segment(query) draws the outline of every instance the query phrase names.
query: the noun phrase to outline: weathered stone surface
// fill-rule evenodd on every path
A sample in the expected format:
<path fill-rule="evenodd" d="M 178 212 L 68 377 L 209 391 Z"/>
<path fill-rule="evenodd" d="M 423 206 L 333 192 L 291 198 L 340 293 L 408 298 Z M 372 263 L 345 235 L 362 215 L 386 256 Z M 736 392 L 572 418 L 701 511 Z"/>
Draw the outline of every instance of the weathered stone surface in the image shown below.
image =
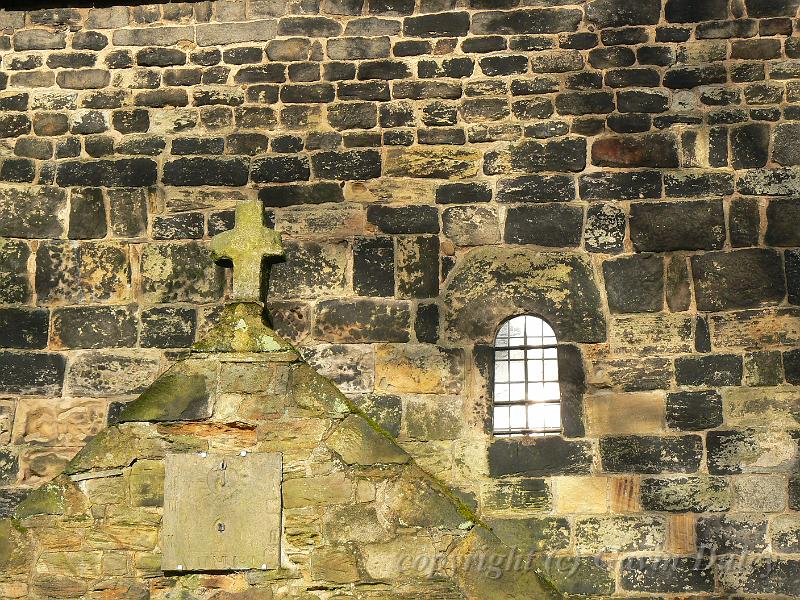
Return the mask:
<path fill-rule="evenodd" d="M 646 254 L 605 261 L 603 265 L 603 269 L 610 311 L 617 313 L 650 312 L 657 312 L 663 309 L 664 281 L 664 270 L 663 259 L 658 256 Z"/>
<path fill-rule="evenodd" d="M 459 179 L 477 176 L 480 155 L 473 150 L 443 146 L 420 146 L 412 149 L 400 148 L 391 148 L 387 153 L 383 175 L 401 177 L 422 177 Z"/>
<path fill-rule="evenodd" d="M 135 305 L 125 307 L 64 307 L 53 311 L 52 326 L 53 348 L 96 348 L 130 346 L 135 345 L 137 336 L 136 309 Z"/>
<path fill-rule="evenodd" d="M 30 253 L 29 247 L 23 240 L 16 240 L 0 239 L 0 299 L 5 303 L 24 303 L 28 301 L 32 291 L 27 269 L 27 264 Z"/>
<path fill-rule="evenodd" d="M 643 478 L 641 485 L 642 505 L 645 510 L 673 512 L 718 512 L 730 510 L 733 495 L 728 481 L 720 477 L 689 476 L 688 477 L 654 478 Z"/>
<path fill-rule="evenodd" d="M 386 436 L 385 432 L 381 431 L 362 417 L 353 415 L 345 419 L 331 434 L 326 440 L 326 445 L 339 455 L 346 464 L 365 465 L 406 463 L 410 460 L 410 456 Z"/>
<path fill-rule="evenodd" d="M 666 524 L 661 518 L 629 516 L 614 516 L 612 517 L 592 517 L 582 518 L 576 521 L 575 530 L 578 551 L 586 553 L 620 552 L 629 551 L 641 552 L 646 551 L 656 552 L 663 550 L 666 539 Z"/>
<path fill-rule="evenodd" d="M 558 436 L 537 438 L 497 439 L 489 446 L 488 455 L 490 474 L 494 477 L 509 475 L 541 476 L 588 473 L 591 463 L 590 448 L 586 442 L 564 440 Z"/>
<path fill-rule="evenodd" d="M 725 220 L 721 201 L 694 201 L 690 202 L 673 202 L 631 203 L 630 236 L 636 250 L 657 252 L 681 250 L 710 250 L 721 249 L 725 241 Z"/>
<path fill-rule="evenodd" d="M 509 208 L 506 214 L 506 221 L 504 235 L 505 241 L 510 244 L 531 244 L 540 246 L 559 247 L 571 247 L 578 246 L 582 238 L 584 217 L 582 208 L 571 205 L 546 203 L 527 206 L 521 206 Z"/>
<path fill-rule="evenodd" d="M 162 375 L 134 401 L 126 406 L 116 421 L 122 423 L 130 421 L 195 421 L 210 417 L 214 394 L 214 381 L 218 366 L 213 362 L 199 360 L 181 362 Z"/>
<path fill-rule="evenodd" d="M 605 339 L 605 323 L 599 303 L 599 294 L 591 271 L 587 263 L 573 255 L 553 253 L 541 254 L 526 250 L 482 249 L 472 251 L 461 263 L 449 279 L 444 295 L 443 314 L 447 339 L 469 339 L 492 343 L 497 322 L 493 314 L 507 315 L 525 313 L 538 314 L 552 323 L 560 341 L 597 341 Z"/>
<path fill-rule="evenodd" d="M 376 391 L 387 393 L 458 394 L 463 376 L 464 360 L 462 353 L 457 350 L 440 349 L 433 346 L 423 345 L 408 345 L 402 346 L 385 344 L 377 347 L 375 351 L 375 363 Z"/>
<path fill-rule="evenodd" d="M 31 238 L 57 238 L 62 237 L 64 230 L 63 215 L 66 205 L 66 193 L 59 188 L 42 186 L 25 188 L 9 187 L 0 187 L 0 235 L 8 237 Z"/>
<path fill-rule="evenodd" d="M 658 433 L 664 431 L 665 411 L 665 402 L 663 393 L 656 392 L 620 393 L 619 392 L 590 394 L 584 398 L 585 410 L 589 435 L 637 434 Z M 626 419 L 619 419 L 620 414 L 628 415 Z"/>
<path fill-rule="evenodd" d="M 142 254 L 140 266 L 144 298 L 149 302 L 194 301 L 207 301 L 219 298 L 222 291 L 223 280 L 221 271 L 212 261 L 210 249 L 200 242 L 171 243 L 146 246 Z"/>
<path fill-rule="evenodd" d="M 407 303 L 398 301 L 379 301 L 359 300 L 349 301 L 328 300 L 318 303 L 315 318 L 314 333 L 317 338 L 329 341 L 350 343 L 382 341 L 393 342 L 407 342 L 410 337 L 410 311 Z"/>
<path fill-rule="evenodd" d="M 700 310 L 714 311 L 723 309 L 752 308 L 765 304 L 773 304 L 781 301 L 785 294 L 785 285 L 780 265 L 780 258 L 775 251 L 764 249 L 747 249 L 728 252 L 717 252 L 695 256 L 691 258 L 697 304 Z"/>
<path fill-rule="evenodd" d="M 92 351 L 78 354 L 71 362 L 66 377 L 66 387 L 74 396 L 99 397 L 106 397 L 141 393 L 155 378 L 159 368 L 159 359 L 153 355 L 143 352 L 117 351 Z"/>
<path fill-rule="evenodd" d="M 600 452 L 604 471 L 611 472 L 660 473 L 665 472 L 688 473 L 697 471 L 702 457 L 702 439 L 694 434 L 676 437 L 630 436 L 605 437 L 600 439 Z"/>
<path fill-rule="evenodd" d="M 784 472 L 797 462 L 798 442 L 788 431 L 750 430 L 735 431 L 712 431 L 707 434 L 708 471 L 713 474 Z"/>
<path fill-rule="evenodd" d="M 51 353 L 23 352 L 3 351 L 0 355 L 0 363 L 5 374 L 0 389 L 5 393 L 26 395 L 30 394 L 47 395 L 59 395 L 62 388 L 66 361 L 63 355 Z"/>

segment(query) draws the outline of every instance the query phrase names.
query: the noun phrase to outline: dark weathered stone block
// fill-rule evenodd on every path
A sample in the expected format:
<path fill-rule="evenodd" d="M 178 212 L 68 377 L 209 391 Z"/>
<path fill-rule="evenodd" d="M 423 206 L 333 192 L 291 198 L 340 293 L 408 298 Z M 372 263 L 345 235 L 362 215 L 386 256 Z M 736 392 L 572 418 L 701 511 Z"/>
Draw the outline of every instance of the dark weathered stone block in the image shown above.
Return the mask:
<path fill-rule="evenodd" d="M 728 4 L 727 0 L 668 0 L 665 7 L 665 15 L 668 22 L 685 23 L 692 23 L 715 20 L 722 20 L 728 18 Z"/>
<path fill-rule="evenodd" d="M 639 255 L 604 261 L 603 268 L 610 311 L 618 313 L 639 312 L 656 312 L 662 310 L 663 306 L 664 282 L 664 263 L 662 257 L 651 255 Z"/>
<path fill-rule="evenodd" d="M 457 11 L 459 12 L 447 12 L 407 17 L 403 21 L 403 36 L 408 37 L 432 37 L 465 36 L 470 29 L 470 17 L 468 12 Z"/>
<path fill-rule="evenodd" d="M 705 386 L 715 387 L 740 385 L 743 373 L 743 365 L 741 356 L 735 355 L 709 355 L 707 356 L 693 356 L 679 357 L 675 359 L 676 377 L 678 385 Z"/>
<path fill-rule="evenodd" d="M 729 252 L 714 252 L 693 256 L 691 260 L 698 310 L 711 311 L 757 307 L 763 304 L 774 304 L 783 300 L 786 292 L 779 254 L 773 250 L 763 249 L 746 249 Z"/>
<path fill-rule="evenodd" d="M 545 476 L 588 473 L 591 467 L 591 446 L 585 441 L 567 441 L 560 437 L 540 437 L 531 438 L 495 439 L 489 447 L 488 456 L 490 474 L 493 478 L 508 475 Z"/>
<path fill-rule="evenodd" d="M 4 186 L 0 191 L 0 236 L 27 238 L 57 238 L 62 236 L 64 228 L 58 214 L 64 211 L 66 204 L 66 194 L 64 190 L 54 187 L 24 187 Z"/>
<path fill-rule="evenodd" d="M 297 181 L 307 181 L 310 177 L 310 169 L 308 158 L 303 155 L 283 155 L 258 158 L 253 161 L 251 175 L 252 181 L 258 183 L 283 183 Z"/>
<path fill-rule="evenodd" d="M 676 557 L 668 561 L 668 568 L 663 557 L 633 557 L 623 560 L 621 566 L 621 585 L 624 590 L 641 592 L 660 593 L 713 592 L 715 588 L 714 566 L 704 559 L 699 560 L 694 556 L 689 557 Z"/>
<path fill-rule="evenodd" d="M 137 306 L 81 306 L 57 308 L 53 313 L 53 346 L 57 348 L 91 348 L 135 346 L 137 339 Z"/>
<path fill-rule="evenodd" d="M 394 244 L 391 237 L 377 237 L 375 238 L 360 238 L 355 240 L 353 248 L 353 284 L 356 294 L 366 296 L 393 296 L 395 285 L 394 262 Z"/>
<path fill-rule="evenodd" d="M 194 341 L 196 326 L 196 309 L 187 307 L 176 307 L 164 306 L 142 310 L 141 321 L 140 346 L 145 347 L 170 348 L 184 348 L 190 346 Z"/>
<path fill-rule="evenodd" d="M 630 236 L 636 250 L 658 252 L 681 250 L 721 249 L 725 241 L 725 218 L 721 201 L 693 201 L 689 202 L 644 202 L 631 204 L 630 223 Z"/>
<path fill-rule="evenodd" d="M 626 216 L 622 209 L 611 203 L 591 204 L 588 211 L 584 237 L 585 248 L 591 252 L 615 254 L 623 251 L 626 228 Z"/>
<path fill-rule="evenodd" d="M 439 233 L 439 217 L 437 207 L 427 206 L 400 206 L 396 207 L 380 205 L 370 205 L 367 209 L 367 220 L 378 227 L 382 232 L 392 234 L 429 233 Z"/>
<path fill-rule="evenodd" d="M 477 13 L 473 16 L 471 30 L 472 34 L 491 35 L 538 34 L 576 31 L 583 15 L 580 10 L 572 9 L 544 8 L 534 8 L 509 11 L 490 11 Z"/>
<path fill-rule="evenodd" d="M 381 175 L 381 156 L 379 152 L 372 150 L 351 150 L 342 152 L 332 151 L 314 153 L 311 158 L 314 174 L 321 179 L 347 180 L 364 180 L 376 178 Z"/>
<path fill-rule="evenodd" d="M 240 158 L 209 158 L 193 157 L 175 159 L 164 164 L 162 182 L 167 185 L 186 186 L 216 185 L 229 186 L 241 186 L 247 184 L 249 167 L 248 162 Z"/>
<path fill-rule="evenodd" d="M 42 349 L 47 347 L 49 328 L 49 311 L 45 309 L 36 309 L 7 307 L 0 310 L 0 347 L 7 348 L 36 349 Z"/>
<path fill-rule="evenodd" d="M 131 158 L 127 159 L 83 161 L 66 161 L 58 164 L 56 177 L 58 185 L 63 186 L 123 187 L 147 187 L 156 183 L 157 167 L 153 160 L 146 158 Z"/>
<path fill-rule="evenodd" d="M 767 209 L 767 229 L 765 237 L 766 244 L 773 246 L 800 246 L 800 200 L 784 198 L 770 199 Z"/>
<path fill-rule="evenodd" d="M 440 244 L 438 236 L 417 236 L 415 237 L 402 237 L 397 240 L 396 268 L 397 274 L 397 296 L 404 298 L 427 298 L 437 296 L 439 291 L 439 249 Z"/>
<path fill-rule="evenodd" d="M 615 172 L 609 173 L 601 172 L 582 175 L 579 178 L 580 197 L 585 200 L 630 200 L 661 197 L 662 175 L 657 171 L 637 171 L 633 172 Z"/>
<path fill-rule="evenodd" d="M 716 554 L 728 554 L 757 553 L 765 550 L 767 543 L 766 535 L 767 529 L 767 520 L 763 518 L 750 517 L 746 518 L 731 516 L 712 516 L 698 518 L 696 525 L 696 536 L 698 547 L 703 547 L 709 552 Z"/>
<path fill-rule="evenodd" d="M 411 317 L 409 305 L 405 302 L 361 300 L 325 300 L 317 304 L 314 325 L 314 335 L 319 339 L 348 343 L 384 341 L 391 342 L 408 342 L 410 338 Z"/>
<path fill-rule="evenodd" d="M 668 394 L 666 402 L 666 421 L 669 428 L 687 431 L 697 431 L 717 427 L 723 423 L 723 412 L 722 397 L 715 391 L 710 390 L 706 391 L 687 391 Z"/>
<path fill-rule="evenodd" d="M 583 209 L 577 206 L 557 203 L 543 203 L 509 208 L 507 212 L 504 238 L 507 243 L 514 244 L 530 244 L 554 247 L 574 247 L 579 245 L 582 237 L 583 227 Z"/>
<path fill-rule="evenodd" d="M 49 353 L 2 351 L 0 355 L 0 370 L 3 374 L 0 384 L 0 391 L 12 394 L 54 396 L 60 395 L 63 383 L 66 364 L 66 359 L 62 354 Z"/>
<path fill-rule="evenodd" d="M 704 476 L 657 478 L 641 478 L 641 497 L 642 507 L 647 511 L 680 513 L 685 512 L 703 513 L 728 511 L 731 507 L 733 494 L 730 483 L 727 478 Z"/>
<path fill-rule="evenodd" d="M 703 453 L 701 436 L 689 435 L 673 437 L 643 436 L 627 435 L 600 438 L 600 453 L 604 471 L 614 473 L 644 473 L 653 474 L 666 472 L 683 473 L 692 473 L 698 470 Z"/>

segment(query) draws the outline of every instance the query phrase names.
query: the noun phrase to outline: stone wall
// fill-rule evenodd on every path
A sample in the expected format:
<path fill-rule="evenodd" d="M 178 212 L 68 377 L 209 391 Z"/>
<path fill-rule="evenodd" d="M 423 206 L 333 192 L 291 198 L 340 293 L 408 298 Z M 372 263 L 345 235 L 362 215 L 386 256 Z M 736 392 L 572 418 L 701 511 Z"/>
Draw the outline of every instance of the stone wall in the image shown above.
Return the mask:
<path fill-rule="evenodd" d="M 519 519 L 510 532 L 534 531 L 543 551 L 603 557 L 596 577 L 573 578 L 570 594 L 707 593 L 798 594 L 800 531 L 798 459 L 800 379 L 800 155 L 795 141 L 800 130 L 800 37 L 794 37 L 798 0 L 616 0 L 519 2 L 515 0 L 297 0 L 221 1 L 0 12 L 0 137 L 0 444 L 0 510 L 8 514 L 27 490 L 53 478 L 80 448 L 206 331 L 223 301 L 228 274 L 209 260 L 208 238 L 230 227 L 236 201 L 257 196 L 287 244 L 287 262 L 273 267 L 268 302 L 276 328 L 400 442 L 422 467 L 472 498 L 487 522 Z M 543 440 L 492 440 L 490 342 L 501 320 L 524 311 L 551 320 L 561 341 L 565 436 Z M 698 547 L 758 557 L 726 570 L 692 569 Z M 652 565 L 663 552 L 679 557 L 669 577 Z"/>

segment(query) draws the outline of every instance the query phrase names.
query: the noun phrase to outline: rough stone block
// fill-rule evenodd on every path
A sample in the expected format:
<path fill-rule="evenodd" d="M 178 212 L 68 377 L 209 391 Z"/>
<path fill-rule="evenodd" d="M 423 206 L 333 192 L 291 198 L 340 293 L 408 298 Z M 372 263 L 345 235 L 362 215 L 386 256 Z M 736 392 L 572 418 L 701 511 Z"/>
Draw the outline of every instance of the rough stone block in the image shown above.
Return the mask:
<path fill-rule="evenodd" d="M 666 523 L 662 518 L 647 516 L 631 516 L 586 517 L 577 519 L 575 524 L 576 550 L 582 553 L 639 552 L 655 552 L 663 550 L 666 539 Z"/>
<path fill-rule="evenodd" d="M 30 186 L 26 188 L 10 187 L 0 188 L 0 235 L 9 237 L 34 238 L 57 238 L 63 236 L 64 226 L 61 216 L 66 206 L 66 195 L 64 191 L 58 188 L 45 186 Z"/>
<path fill-rule="evenodd" d="M 702 440 L 700 436 L 690 435 L 671 437 L 641 436 L 627 436 L 603 437 L 600 441 L 600 452 L 603 468 L 605 472 L 654 474 L 663 472 L 684 473 L 697 472 L 702 456 Z"/>
<path fill-rule="evenodd" d="M 407 342 L 410 338 L 411 315 L 408 303 L 399 301 L 345 300 L 326 300 L 317 304 L 314 325 L 314 336 L 327 341 L 351 343 L 383 341 L 390 342 Z"/>
<path fill-rule="evenodd" d="M 671 393 L 667 395 L 666 412 L 666 418 L 667 424 L 670 428 L 687 431 L 697 431 L 717 427 L 723 424 L 723 405 L 721 396 L 713 390 L 707 391 L 691 391 Z"/>
<path fill-rule="evenodd" d="M 662 258 L 654 255 L 640 255 L 604 261 L 603 266 L 610 311 L 617 313 L 642 312 L 656 312 L 662 310 L 663 306 L 664 282 L 664 266 Z"/>
<path fill-rule="evenodd" d="M 538 438 L 527 438 L 495 439 L 489 447 L 488 452 L 489 469 L 491 477 L 499 477 L 507 475 L 546 476 L 588 473 L 591 466 L 591 446 L 585 441 L 567 441 L 560 437 L 540 437 Z"/>
<path fill-rule="evenodd" d="M 785 297 L 785 285 L 778 252 L 766 249 L 745 249 L 728 252 L 713 252 L 692 257 L 691 261 L 698 309 L 704 311 L 714 311 L 741 308 L 754 308 L 764 304 L 772 304 L 780 302 Z"/>
<path fill-rule="evenodd" d="M 665 411 L 665 401 L 663 391 L 627 393 L 610 392 L 593 393 L 584 397 L 584 402 L 589 435 L 594 436 L 628 434 L 650 434 L 664 431 Z M 626 415 L 625 419 L 618 418 L 622 414 Z"/>
<path fill-rule="evenodd" d="M 785 472 L 796 462 L 798 451 L 798 441 L 790 432 L 773 430 L 774 431 L 749 429 L 740 431 L 722 430 L 708 432 L 706 439 L 708 469 L 711 474 L 760 473 Z"/>
<path fill-rule="evenodd" d="M 286 260 L 270 267 L 269 297 L 274 299 L 297 298 L 316 298 L 320 296 L 341 295 L 345 286 L 348 249 L 344 244 L 322 244 L 315 242 L 296 242 L 285 244 Z"/>
<path fill-rule="evenodd" d="M 733 495 L 729 481 L 721 477 L 694 476 L 664 478 L 643 478 L 641 482 L 641 499 L 644 510 L 662 512 L 695 512 L 699 513 L 728 511 L 731 507 Z"/>
<path fill-rule="evenodd" d="M 721 201 L 707 201 L 675 202 L 664 202 L 632 203 L 630 217 L 630 237 L 637 251 L 646 251 L 659 252 L 681 250 L 708 250 L 721 249 L 725 241 L 725 218 Z"/>
<path fill-rule="evenodd" d="M 1 351 L 0 356 L 0 366 L 4 375 L 3 379 L 0 383 L 0 390 L 5 393 L 24 395 L 38 395 L 49 396 L 60 395 L 63 383 L 66 364 L 66 359 L 63 355 L 51 353 Z"/>
<path fill-rule="evenodd" d="M 193 242 L 171 242 L 146 246 L 142 253 L 140 267 L 143 297 L 148 303 L 171 302 L 205 302 L 217 299 L 221 296 L 224 281 L 221 270 L 213 264 L 210 251 L 205 244 Z"/>

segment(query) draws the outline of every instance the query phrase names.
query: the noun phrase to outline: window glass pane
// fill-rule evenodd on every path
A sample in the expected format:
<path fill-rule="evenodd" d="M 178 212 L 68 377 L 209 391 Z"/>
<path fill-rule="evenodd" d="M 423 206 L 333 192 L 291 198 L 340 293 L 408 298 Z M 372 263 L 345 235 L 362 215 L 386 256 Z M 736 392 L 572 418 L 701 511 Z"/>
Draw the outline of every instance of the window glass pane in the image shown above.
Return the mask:
<path fill-rule="evenodd" d="M 526 409 L 525 405 L 512 405 L 510 408 L 510 427 L 513 429 L 525 429 L 527 426 Z"/>
<path fill-rule="evenodd" d="M 558 381 L 558 367 L 557 360 L 544 360 L 543 363 L 543 381 Z"/>
<path fill-rule="evenodd" d="M 505 406 L 495 406 L 494 411 L 494 430 L 509 429 L 509 407 Z"/>
<path fill-rule="evenodd" d="M 543 393 L 544 399 L 549 400 L 560 400 L 560 387 L 558 382 L 549 382 L 543 384 Z"/>
<path fill-rule="evenodd" d="M 542 358 L 544 355 L 544 350 L 539 348 L 533 348 L 527 350 L 527 354 L 528 358 Z"/>
<path fill-rule="evenodd" d="M 508 345 L 508 338 L 506 337 L 498 337 L 496 341 L 496 347 L 507 347 Z"/>
<path fill-rule="evenodd" d="M 509 401 L 521 401 L 525 400 L 525 383 L 513 383 L 509 385 L 510 390 L 509 393 Z"/>
<path fill-rule="evenodd" d="M 544 414 L 543 410 L 546 405 L 536 404 L 528 405 L 528 421 L 530 429 L 542 429 L 544 426 Z"/>
<path fill-rule="evenodd" d="M 553 330 L 550 325 L 545 322 L 541 319 L 539 319 L 542 329 L 542 337 L 549 337 L 555 339 L 555 334 Z"/>
<path fill-rule="evenodd" d="M 525 353 L 526 351 L 522 349 L 517 349 L 519 350 L 510 350 L 509 353 L 509 358 L 517 360 L 521 360 L 525 358 Z"/>
<path fill-rule="evenodd" d="M 503 383 L 495 385 L 495 392 L 494 396 L 496 402 L 507 402 L 509 399 L 509 388 L 508 384 Z"/>
<path fill-rule="evenodd" d="M 545 400 L 544 392 L 543 383 L 539 382 L 528 382 L 528 400 L 535 402 Z"/>
<path fill-rule="evenodd" d="M 507 360 L 509 356 L 509 351 L 505 350 L 503 351 L 496 351 L 495 354 L 495 360 Z"/>
<path fill-rule="evenodd" d="M 497 361 L 495 364 L 495 381 L 499 383 L 507 382 L 509 375 L 509 363 L 506 361 Z"/>
<path fill-rule="evenodd" d="M 525 321 L 524 317 L 517 317 L 508 322 L 509 328 L 509 336 L 513 338 L 516 337 L 523 337 L 525 334 L 524 327 L 525 329 Z"/>
<path fill-rule="evenodd" d="M 544 368 L 543 361 L 539 360 L 528 360 L 528 377 L 529 381 L 538 381 L 543 379 L 544 373 Z"/>
<path fill-rule="evenodd" d="M 508 337 L 509 325 L 508 321 L 501 326 L 499 331 L 498 333 L 498 337 Z"/>
<path fill-rule="evenodd" d="M 523 337 L 511 337 L 509 341 L 509 345 L 513 347 L 520 347 L 525 345 L 525 338 Z"/>
<path fill-rule="evenodd" d="M 549 429 L 560 429 L 561 425 L 560 418 L 560 404 L 546 404 L 541 406 L 544 419 L 543 427 Z"/>
<path fill-rule="evenodd" d="M 545 358 L 549 358 L 556 359 L 557 357 L 557 349 L 555 348 L 547 348 L 543 350 L 543 354 Z"/>
<path fill-rule="evenodd" d="M 525 365 L 524 361 L 511 361 L 509 373 L 510 377 L 510 381 L 517 382 L 525 382 Z"/>
<path fill-rule="evenodd" d="M 526 332 L 528 337 L 532 339 L 542 336 L 542 330 L 543 322 L 541 319 L 531 316 L 526 316 Z"/>

